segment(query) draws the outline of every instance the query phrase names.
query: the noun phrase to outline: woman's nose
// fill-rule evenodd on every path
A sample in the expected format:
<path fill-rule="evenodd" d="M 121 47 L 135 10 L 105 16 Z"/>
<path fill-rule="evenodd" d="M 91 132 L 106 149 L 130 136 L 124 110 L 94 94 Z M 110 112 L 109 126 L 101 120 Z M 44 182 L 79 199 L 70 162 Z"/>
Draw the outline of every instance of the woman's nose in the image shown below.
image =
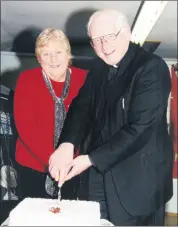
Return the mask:
<path fill-rule="evenodd" d="M 52 61 L 53 63 L 57 61 L 57 56 L 53 54 L 53 55 L 50 56 L 51 63 Z"/>

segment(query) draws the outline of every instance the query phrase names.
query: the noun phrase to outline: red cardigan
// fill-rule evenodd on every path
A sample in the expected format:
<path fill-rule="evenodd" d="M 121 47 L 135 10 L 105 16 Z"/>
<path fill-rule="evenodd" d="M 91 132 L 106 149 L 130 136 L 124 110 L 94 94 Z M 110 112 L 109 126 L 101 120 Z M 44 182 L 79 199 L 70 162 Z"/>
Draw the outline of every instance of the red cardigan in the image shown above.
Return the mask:
<path fill-rule="evenodd" d="M 54 150 L 53 147 L 54 121 L 54 102 L 52 97 L 50 93 L 43 80 L 41 68 L 34 68 L 36 69 L 27 70 L 22 73 L 19 77 L 17 82 L 14 99 L 14 116 L 17 130 L 22 139 L 32 152 L 36 154 L 44 163 L 48 165 L 48 161 L 50 156 Z M 84 82 L 88 71 L 73 67 L 70 67 L 71 71 L 71 82 L 68 95 L 64 103 L 67 111 L 72 100 L 77 95 L 79 90 Z M 44 166 L 32 156 L 18 139 L 16 145 L 16 161 L 20 164 L 38 171 L 44 172 Z M 65 82 L 56 82 L 51 80 L 53 88 L 57 96 L 61 96 L 62 90 Z"/>

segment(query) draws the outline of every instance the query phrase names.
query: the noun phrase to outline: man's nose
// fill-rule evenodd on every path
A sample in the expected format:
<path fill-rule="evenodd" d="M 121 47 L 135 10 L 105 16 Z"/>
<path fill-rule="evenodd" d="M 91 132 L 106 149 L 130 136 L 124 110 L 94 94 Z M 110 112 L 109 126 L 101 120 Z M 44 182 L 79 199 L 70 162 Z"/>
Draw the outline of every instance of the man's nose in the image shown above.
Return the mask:
<path fill-rule="evenodd" d="M 102 48 L 105 52 L 109 47 L 109 46 L 108 42 L 104 39 L 101 40 Z"/>
<path fill-rule="evenodd" d="M 108 43 L 104 37 L 99 38 L 101 39 L 101 41 L 102 45 Z"/>

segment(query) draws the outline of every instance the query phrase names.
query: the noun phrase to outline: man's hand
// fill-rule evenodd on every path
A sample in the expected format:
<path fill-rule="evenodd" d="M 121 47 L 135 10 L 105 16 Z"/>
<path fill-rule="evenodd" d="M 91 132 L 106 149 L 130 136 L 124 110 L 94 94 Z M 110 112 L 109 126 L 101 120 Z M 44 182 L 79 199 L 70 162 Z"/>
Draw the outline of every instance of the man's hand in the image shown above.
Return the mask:
<path fill-rule="evenodd" d="M 83 172 L 91 166 L 92 166 L 92 164 L 88 156 L 89 155 L 81 155 L 79 156 L 72 160 L 72 161 L 68 166 L 67 170 L 68 172 L 71 168 L 71 170 L 67 175 L 67 177 L 65 179 L 66 181 L 69 180 L 75 176 L 78 175 Z"/>
<path fill-rule="evenodd" d="M 59 181 L 59 185 L 61 185 L 64 183 L 65 179 L 66 176 L 69 170 L 69 163 L 71 163 L 73 159 L 74 153 L 74 145 L 70 143 L 62 143 L 53 153 L 50 157 L 49 160 L 49 171 L 52 177 L 57 181 Z"/>

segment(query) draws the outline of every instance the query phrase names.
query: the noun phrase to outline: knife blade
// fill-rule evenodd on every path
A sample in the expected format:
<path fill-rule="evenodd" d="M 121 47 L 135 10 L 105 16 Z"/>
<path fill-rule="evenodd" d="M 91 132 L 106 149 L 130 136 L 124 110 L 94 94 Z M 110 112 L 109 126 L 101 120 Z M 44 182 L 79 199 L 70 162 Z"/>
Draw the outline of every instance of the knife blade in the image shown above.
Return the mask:
<path fill-rule="evenodd" d="M 61 187 L 59 187 L 58 194 L 58 200 L 61 201 Z"/>
<path fill-rule="evenodd" d="M 57 203 L 59 204 L 61 200 L 61 189 L 62 185 L 58 184 L 58 189 L 59 187 L 58 192 L 58 196 Z"/>

